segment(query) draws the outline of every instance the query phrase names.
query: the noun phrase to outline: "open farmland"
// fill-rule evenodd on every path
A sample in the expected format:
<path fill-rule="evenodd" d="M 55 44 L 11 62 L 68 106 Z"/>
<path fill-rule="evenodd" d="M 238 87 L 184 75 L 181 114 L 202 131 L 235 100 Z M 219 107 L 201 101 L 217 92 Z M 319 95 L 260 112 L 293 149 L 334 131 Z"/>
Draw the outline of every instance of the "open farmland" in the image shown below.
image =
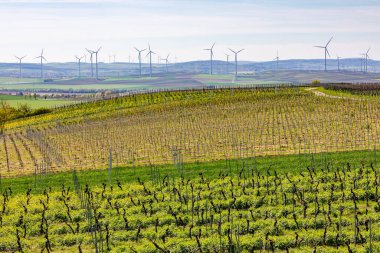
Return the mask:
<path fill-rule="evenodd" d="M 21 105 L 28 105 L 31 109 L 46 108 L 58 107 L 60 106 L 72 104 L 78 102 L 76 101 L 61 99 L 52 99 L 50 98 L 46 99 L 42 98 L 39 97 L 35 98 L 32 96 L 27 96 L 5 95 L 1 95 L 0 93 L 0 101 L 6 101 L 9 105 L 13 107 L 17 107 Z"/>
<path fill-rule="evenodd" d="M 311 159 L 306 167 L 297 168 L 288 157 L 262 158 L 250 160 L 240 160 L 238 167 L 234 163 L 216 164 L 212 163 L 188 166 L 184 176 L 177 175 L 181 171 L 169 167 L 139 168 L 137 172 L 125 168 L 116 170 L 113 174 L 111 185 L 104 173 L 94 172 L 95 180 L 104 180 L 94 185 L 90 177 L 93 172 L 73 173 L 65 175 L 71 182 L 61 181 L 61 186 L 52 188 L 47 177 L 44 183 L 48 187 L 36 194 L 36 188 L 31 185 L 28 191 L 14 193 L 12 189 L 19 188 L 20 184 L 5 188 L 1 200 L 0 250 L 8 252 L 77 252 L 178 252 L 379 252 L 380 246 L 379 232 L 380 227 L 379 174 L 375 163 L 352 164 L 336 155 L 337 161 L 345 165 L 316 163 Z M 287 166 L 275 169 L 268 169 L 268 163 L 275 162 Z M 350 152 L 349 157 L 357 155 Z"/>
<path fill-rule="evenodd" d="M 0 141 L 0 190 L 0 251 L 9 252 L 168 252 L 376 252 L 380 250 L 379 179 L 377 150 L 380 128 L 378 119 L 380 110 L 376 97 L 339 91 L 324 96 L 325 88 L 288 88 L 244 89 L 211 89 L 140 94 L 74 105 L 55 109 L 50 113 L 8 121 L 5 126 L 5 132 Z"/>
<path fill-rule="evenodd" d="M 380 127 L 379 116 L 379 107 L 378 102 L 367 100 L 341 99 L 317 96 L 301 88 L 284 88 L 280 89 L 231 89 L 176 92 L 166 92 L 137 95 L 84 104 L 56 110 L 52 113 L 10 122 L 6 125 L 7 132 L 0 141 L 0 161 L 1 173 L 3 177 L 31 174 L 37 171 L 49 172 L 76 169 L 100 169 L 108 167 L 110 154 L 115 165 L 136 166 L 153 164 L 168 164 L 177 159 L 183 162 L 203 162 L 207 161 L 245 158 L 254 156 L 328 152 L 356 150 L 373 150 L 378 144 Z"/>

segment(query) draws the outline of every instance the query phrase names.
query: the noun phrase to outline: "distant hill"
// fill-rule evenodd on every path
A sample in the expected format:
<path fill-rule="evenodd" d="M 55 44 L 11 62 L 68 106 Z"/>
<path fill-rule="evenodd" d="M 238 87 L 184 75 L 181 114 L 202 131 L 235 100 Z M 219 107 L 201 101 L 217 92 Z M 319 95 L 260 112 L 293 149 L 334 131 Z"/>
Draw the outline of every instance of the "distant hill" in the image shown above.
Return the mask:
<path fill-rule="evenodd" d="M 324 59 L 312 59 L 308 60 L 302 59 L 293 59 L 291 60 L 282 60 L 278 62 L 278 67 L 276 61 L 260 62 L 255 62 L 243 61 L 238 63 L 239 67 L 238 72 L 258 72 L 274 70 L 324 70 Z M 118 63 L 99 63 L 99 77 L 118 77 L 129 76 L 138 74 L 138 64 L 134 63 L 127 63 L 122 62 Z M 48 63 L 44 64 L 44 68 L 45 78 L 53 78 L 76 77 L 78 74 L 78 67 L 76 62 L 68 62 L 66 63 Z M 210 61 L 191 61 L 189 62 L 183 62 L 175 64 L 168 64 L 169 72 L 204 73 L 209 73 L 210 69 Z M 16 63 L 0 63 L 0 77 L 18 77 L 19 73 L 19 65 Z M 341 70 L 352 71 L 361 71 L 361 59 L 357 58 L 340 59 L 340 66 Z M 40 74 L 40 64 L 26 63 L 22 65 L 23 77 L 34 78 L 38 78 Z M 234 70 L 234 63 L 230 62 L 227 67 L 227 62 L 215 60 L 213 63 L 213 72 L 216 74 L 226 74 L 228 69 L 231 74 Z M 368 60 L 368 72 L 380 72 L 380 61 Z M 87 77 L 91 76 L 91 63 L 82 63 L 82 76 Z M 153 64 L 153 70 L 154 74 L 165 73 L 166 69 L 165 64 Z M 328 59 L 327 64 L 328 70 L 337 70 L 338 64 L 337 59 Z M 145 75 L 149 73 L 149 66 L 146 64 L 142 64 L 142 71 Z"/>

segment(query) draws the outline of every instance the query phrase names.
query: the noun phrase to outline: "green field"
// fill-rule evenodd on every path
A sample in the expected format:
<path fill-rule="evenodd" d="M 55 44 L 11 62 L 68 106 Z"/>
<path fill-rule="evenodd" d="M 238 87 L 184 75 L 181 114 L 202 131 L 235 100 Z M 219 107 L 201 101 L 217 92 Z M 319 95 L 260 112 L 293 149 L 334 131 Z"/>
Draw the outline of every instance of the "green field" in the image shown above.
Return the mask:
<path fill-rule="evenodd" d="M 35 99 L 32 96 L 31 98 L 22 96 L 6 95 L 1 95 L 0 93 L 0 101 L 5 101 L 11 105 L 13 107 L 17 107 L 22 104 L 26 104 L 32 108 L 32 109 L 45 108 L 50 108 L 57 107 L 70 104 L 77 103 L 77 101 L 60 99 L 52 99 L 48 98 L 48 99 L 39 98 Z"/>
<path fill-rule="evenodd" d="M 0 84 L 12 84 L 28 83 L 32 83 L 41 82 L 41 79 L 35 78 L 20 78 L 4 77 L 0 77 Z"/>
<path fill-rule="evenodd" d="M 113 78 L 108 78 L 104 81 L 106 82 L 117 81 L 132 81 L 149 80 L 156 80 L 159 78 L 157 77 L 111 77 Z"/>
<path fill-rule="evenodd" d="M 302 87 L 272 88 L 207 89 L 140 94 L 103 100 L 55 109 L 48 113 L 7 121 L 0 143 L 0 252 L 139 252 L 146 253 L 237 252 L 380 252 L 380 172 L 378 158 L 378 147 L 380 132 L 380 107 L 377 100 L 364 95 L 350 96 L 350 92 L 343 93 L 317 89 L 321 94 Z"/>
<path fill-rule="evenodd" d="M 288 173 L 297 173 L 304 170 L 309 166 L 320 169 L 327 166 L 334 167 L 334 166 L 341 167 L 346 166 L 348 162 L 354 167 L 360 167 L 363 163 L 368 166 L 371 164 L 377 165 L 380 159 L 378 151 L 373 150 L 369 151 L 358 151 L 327 153 L 290 155 L 282 156 L 274 156 L 254 157 L 243 159 L 222 160 L 210 162 L 188 163 L 182 164 L 182 171 L 179 171 L 177 167 L 173 164 L 145 166 L 112 167 L 111 180 L 114 183 L 118 180 L 124 183 L 136 183 L 138 178 L 144 181 L 148 181 L 152 179 L 152 171 L 159 172 L 162 177 L 169 176 L 169 177 L 190 179 L 199 176 L 200 173 L 209 179 L 214 179 L 218 177 L 219 173 L 226 173 L 230 175 L 235 175 L 239 173 L 242 168 L 263 172 L 269 171 L 281 174 Z M 52 173 L 40 174 L 40 172 L 32 176 L 23 176 L 12 178 L 2 178 L 0 186 L 2 190 L 11 187 L 13 194 L 23 194 L 29 189 L 33 189 L 32 193 L 37 194 L 42 194 L 48 187 L 57 192 L 64 185 L 74 188 L 72 175 L 72 171 L 70 172 Z M 76 172 L 77 175 L 82 184 L 87 184 L 93 188 L 104 183 L 108 183 L 108 169 L 101 170 L 80 170 Z"/>
<path fill-rule="evenodd" d="M 132 168 L 114 168 L 111 172 L 101 171 L 76 172 L 2 180 L 3 194 L 0 198 L 2 206 L 0 233 L 0 250 L 26 252 L 90 252 L 96 250 L 102 252 L 247 252 L 265 251 L 270 252 L 347 252 L 378 252 L 380 248 L 380 238 L 376 232 L 380 227 L 377 157 L 375 152 L 352 152 L 327 154 L 271 157 L 239 160 L 229 160 L 211 163 L 174 165 Z"/>
<path fill-rule="evenodd" d="M 52 90 L 50 91 L 57 90 L 67 91 L 90 90 L 115 90 L 122 89 L 120 90 L 139 89 L 152 89 L 153 87 L 148 85 L 140 84 L 107 84 L 103 83 L 97 84 L 92 83 L 80 84 L 71 85 L 69 84 L 56 84 L 34 83 L 26 83 L 24 84 L 0 84 L 0 89 L 9 90 L 15 90 L 19 91 L 30 90 L 40 90 L 47 91 Z"/>

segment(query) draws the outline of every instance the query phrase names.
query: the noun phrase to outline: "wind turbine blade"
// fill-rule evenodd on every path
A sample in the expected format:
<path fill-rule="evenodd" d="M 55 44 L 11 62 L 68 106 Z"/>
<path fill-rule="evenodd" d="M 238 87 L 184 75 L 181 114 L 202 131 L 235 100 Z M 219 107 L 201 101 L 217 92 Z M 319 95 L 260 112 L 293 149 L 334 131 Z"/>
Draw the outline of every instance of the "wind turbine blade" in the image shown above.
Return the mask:
<path fill-rule="evenodd" d="M 214 42 L 211 48 L 212 50 L 214 46 L 215 46 L 216 42 Z"/>
<path fill-rule="evenodd" d="M 238 53 L 239 53 L 245 50 L 246 49 L 242 49 L 237 52 Z"/>
<path fill-rule="evenodd" d="M 97 51 L 98 52 L 101 50 L 102 46 L 100 46 Z"/>
<path fill-rule="evenodd" d="M 166 59 L 168 59 L 170 55 L 171 54 L 168 54 Z"/>
<path fill-rule="evenodd" d="M 233 50 L 229 48 L 229 50 L 235 54 L 237 53 Z"/>
<path fill-rule="evenodd" d="M 41 56 L 43 55 L 44 51 L 44 49 L 42 49 Z"/>
<path fill-rule="evenodd" d="M 329 45 L 333 38 L 333 35 L 328 42 L 327 41 L 326 47 Z"/>
<path fill-rule="evenodd" d="M 46 58 L 42 56 L 42 59 L 46 61 L 47 62 Z"/>
<path fill-rule="evenodd" d="M 329 57 L 331 57 L 329 52 L 327 48 L 325 49 Z"/>
<path fill-rule="evenodd" d="M 315 46 L 313 47 L 320 48 L 326 48 L 323 46 Z"/>
<path fill-rule="evenodd" d="M 367 54 L 368 54 L 371 48 L 369 48 L 366 53 Z"/>

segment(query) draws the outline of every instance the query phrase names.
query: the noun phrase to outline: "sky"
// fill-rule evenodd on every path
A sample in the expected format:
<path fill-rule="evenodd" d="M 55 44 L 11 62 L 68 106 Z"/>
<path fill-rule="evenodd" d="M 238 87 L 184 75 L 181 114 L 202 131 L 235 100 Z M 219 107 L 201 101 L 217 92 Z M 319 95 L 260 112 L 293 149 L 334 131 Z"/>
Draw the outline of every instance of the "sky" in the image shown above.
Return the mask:
<path fill-rule="evenodd" d="M 312 47 L 316 45 L 323 45 L 333 36 L 329 49 L 332 58 L 339 56 L 345 58 L 357 57 L 371 47 L 370 55 L 371 59 L 380 59 L 380 0 L 200 0 L 46 0 L 0 0 L 0 62 L 16 62 L 14 55 L 20 56 L 27 55 L 26 62 L 38 62 L 36 58 L 44 47 L 44 55 L 48 62 L 60 62 L 75 61 L 74 55 L 85 55 L 85 48 L 94 49 L 102 46 L 98 60 L 108 62 L 110 55 L 116 55 L 116 61 L 137 61 L 137 53 L 134 48 L 145 49 L 150 43 L 152 51 L 158 54 L 153 59 L 158 61 L 158 56 L 165 58 L 169 54 L 169 61 L 209 60 L 209 52 L 202 49 L 209 48 L 215 41 L 214 56 L 215 60 L 226 60 L 225 54 L 231 54 L 228 48 L 236 50 L 245 49 L 239 56 L 239 60 L 260 61 L 269 61 L 275 59 L 278 50 L 280 59 L 315 59 L 324 57 L 323 49 Z M 148 61 L 144 54 L 143 61 Z"/>

